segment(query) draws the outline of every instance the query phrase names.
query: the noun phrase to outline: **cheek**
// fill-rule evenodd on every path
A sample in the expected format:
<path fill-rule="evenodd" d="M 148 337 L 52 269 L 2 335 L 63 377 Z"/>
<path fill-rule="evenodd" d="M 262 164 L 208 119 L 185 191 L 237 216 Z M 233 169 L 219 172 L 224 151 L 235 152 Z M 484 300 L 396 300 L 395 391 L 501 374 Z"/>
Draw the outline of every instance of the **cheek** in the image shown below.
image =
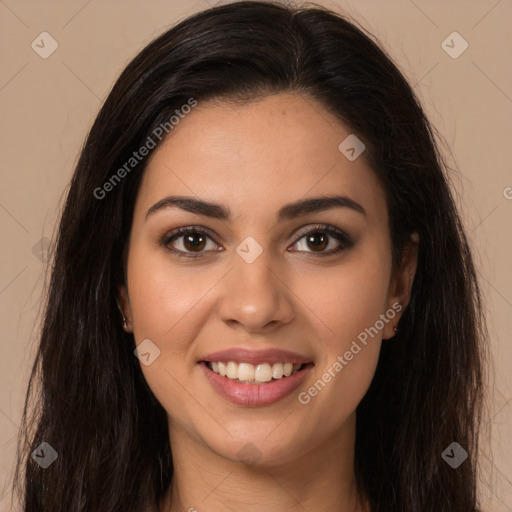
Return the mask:
<path fill-rule="evenodd" d="M 160 351 L 158 357 L 148 367 L 141 363 L 141 368 L 151 388 L 159 400 L 163 399 L 171 403 L 179 397 L 178 383 L 186 380 L 190 365 L 183 364 L 190 350 L 190 341 L 195 338 L 195 330 L 201 330 L 200 322 L 195 321 L 202 305 L 201 298 L 211 286 L 200 277 L 193 278 L 178 265 L 171 263 L 164 252 L 151 247 L 134 245 L 129 255 L 128 266 L 128 286 L 135 338 L 137 346 L 148 338 Z"/>
<path fill-rule="evenodd" d="M 179 339 L 183 337 L 183 329 L 197 328 L 198 324 L 190 319 L 196 317 L 202 306 L 206 293 L 217 281 L 215 272 L 208 271 L 197 268 L 193 269 L 178 264 L 165 254 L 164 249 L 155 251 L 155 249 L 135 248 L 130 255 L 128 266 L 128 272 L 129 280 L 128 284 L 136 339 L 153 338 L 163 341 L 173 339 L 173 343 L 171 348 L 180 346 Z"/>
<path fill-rule="evenodd" d="M 205 294 L 216 282 L 213 275 L 199 271 L 192 276 L 191 271 L 170 261 L 166 254 L 153 248 L 134 247 L 130 254 L 128 265 L 128 285 L 136 345 L 147 339 L 151 340 L 160 352 L 157 358 L 148 367 L 141 362 L 141 370 L 151 390 L 166 411 L 180 411 L 178 418 L 185 423 L 191 423 L 194 416 L 194 402 L 184 390 L 184 383 L 188 382 L 193 368 L 192 359 L 193 342 L 201 328 L 200 316 L 206 305 Z"/>
<path fill-rule="evenodd" d="M 382 315 L 386 310 L 386 303 L 390 273 L 390 258 L 381 257 L 385 252 L 374 250 L 361 250 L 354 253 L 340 265 L 328 272 L 318 274 L 315 287 L 303 292 L 308 294 L 308 300 L 311 308 L 320 320 L 317 339 L 320 344 L 315 378 L 309 387 L 304 390 L 300 403 L 309 408 L 314 401 L 316 409 L 324 411 L 323 424 L 327 431 L 335 430 L 354 411 L 366 392 L 373 378 L 378 361 L 381 344 Z M 305 421 L 314 421 L 312 417 Z"/>
<path fill-rule="evenodd" d="M 323 348 L 332 356 L 332 352 L 341 350 L 367 328 L 374 326 L 380 315 L 385 312 L 390 275 L 390 263 L 387 258 L 380 257 L 377 251 L 362 250 L 352 253 L 339 265 L 320 271 L 310 270 L 302 275 L 301 282 L 297 283 L 300 296 L 304 297 L 310 311 L 310 318 L 316 322 L 321 330 L 323 340 L 330 340 Z"/>

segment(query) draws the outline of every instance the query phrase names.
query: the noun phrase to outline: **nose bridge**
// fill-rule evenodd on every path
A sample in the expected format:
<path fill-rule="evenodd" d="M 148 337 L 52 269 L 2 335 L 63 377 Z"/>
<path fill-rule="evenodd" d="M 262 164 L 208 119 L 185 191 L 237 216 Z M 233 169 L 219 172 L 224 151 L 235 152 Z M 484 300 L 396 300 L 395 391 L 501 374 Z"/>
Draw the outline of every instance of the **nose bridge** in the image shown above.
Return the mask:
<path fill-rule="evenodd" d="M 237 247 L 232 270 L 229 274 L 220 309 L 221 318 L 226 322 L 242 324 L 249 330 L 263 329 L 266 325 L 289 321 L 293 314 L 290 292 L 279 275 L 279 269 L 283 269 L 278 258 L 274 257 L 271 250 L 265 249 L 252 237 L 248 237 Z"/>

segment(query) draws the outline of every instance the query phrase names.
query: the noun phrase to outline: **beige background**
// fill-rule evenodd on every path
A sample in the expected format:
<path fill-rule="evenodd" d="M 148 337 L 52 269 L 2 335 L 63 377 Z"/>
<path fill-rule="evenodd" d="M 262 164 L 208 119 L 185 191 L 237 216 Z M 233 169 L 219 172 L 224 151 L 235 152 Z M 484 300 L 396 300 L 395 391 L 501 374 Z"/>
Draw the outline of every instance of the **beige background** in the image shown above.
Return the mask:
<path fill-rule="evenodd" d="M 0 512 L 8 510 L 15 444 L 40 317 L 39 309 L 46 268 L 45 258 L 32 249 L 44 238 L 52 239 L 62 200 L 82 143 L 99 108 L 121 70 L 140 49 L 169 26 L 192 13 L 214 4 L 214 0 L 108 1 L 92 0 L 56 1 L 0 0 L 0 44 L 2 59 L 0 78 L 1 156 L 0 221 L 2 248 L 0 255 L 0 320 L 1 324 L 0 391 Z M 488 512 L 512 511 L 512 347 L 509 334 L 512 329 L 512 278 L 511 263 L 512 178 L 511 167 L 512 103 L 511 40 L 512 4 L 509 0 L 473 1 L 367 0 L 331 0 L 318 3 L 349 14 L 376 35 L 413 84 L 435 126 L 445 138 L 450 165 L 462 173 L 453 180 L 474 250 L 487 306 L 492 352 L 494 357 L 492 403 L 486 438 L 490 440 L 482 455 L 487 473 L 482 489 Z M 470 44 L 467 50 L 455 60 L 446 53 L 440 44 L 455 30 Z M 46 59 L 41 58 L 30 45 L 45 30 L 58 42 L 58 49 Z"/>

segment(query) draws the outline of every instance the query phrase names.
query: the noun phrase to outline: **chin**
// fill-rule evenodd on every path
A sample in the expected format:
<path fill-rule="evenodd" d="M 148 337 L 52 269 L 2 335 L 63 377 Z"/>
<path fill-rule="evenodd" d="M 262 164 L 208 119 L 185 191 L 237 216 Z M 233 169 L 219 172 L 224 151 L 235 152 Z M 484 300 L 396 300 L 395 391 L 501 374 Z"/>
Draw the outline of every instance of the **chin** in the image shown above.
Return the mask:
<path fill-rule="evenodd" d="M 297 443 L 288 437 L 288 441 L 275 437 L 271 439 L 267 432 L 255 429 L 253 433 L 248 431 L 246 435 L 235 438 L 231 438 L 228 434 L 222 439 L 204 439 L 205 443 L 213 453 L 231 462 L 240 463 L 248 467 L 256 468 L 273 467 L 292 462 L 298 455 L 299 451 Z"/>

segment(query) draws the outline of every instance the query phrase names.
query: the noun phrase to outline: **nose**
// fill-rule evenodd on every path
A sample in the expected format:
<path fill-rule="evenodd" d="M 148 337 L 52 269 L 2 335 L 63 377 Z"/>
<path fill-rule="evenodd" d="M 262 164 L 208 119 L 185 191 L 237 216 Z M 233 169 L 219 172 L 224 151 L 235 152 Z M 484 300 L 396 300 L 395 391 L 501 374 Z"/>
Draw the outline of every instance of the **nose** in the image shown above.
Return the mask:
<path fill-rule="evenodd" d="M 234 266 L 223 281 L 222 295 L 219 313 L 222 320 L 230 327 L 242 329 L 251 333 L 266 333 L 290 322 L 294 316 L 293 291 L 287 286 L 285 272 L 280 262 L 273 261 L 269 250 L 262 253 L 257 259 L 249 263 L 237 254 L 234 258 Z"/>

